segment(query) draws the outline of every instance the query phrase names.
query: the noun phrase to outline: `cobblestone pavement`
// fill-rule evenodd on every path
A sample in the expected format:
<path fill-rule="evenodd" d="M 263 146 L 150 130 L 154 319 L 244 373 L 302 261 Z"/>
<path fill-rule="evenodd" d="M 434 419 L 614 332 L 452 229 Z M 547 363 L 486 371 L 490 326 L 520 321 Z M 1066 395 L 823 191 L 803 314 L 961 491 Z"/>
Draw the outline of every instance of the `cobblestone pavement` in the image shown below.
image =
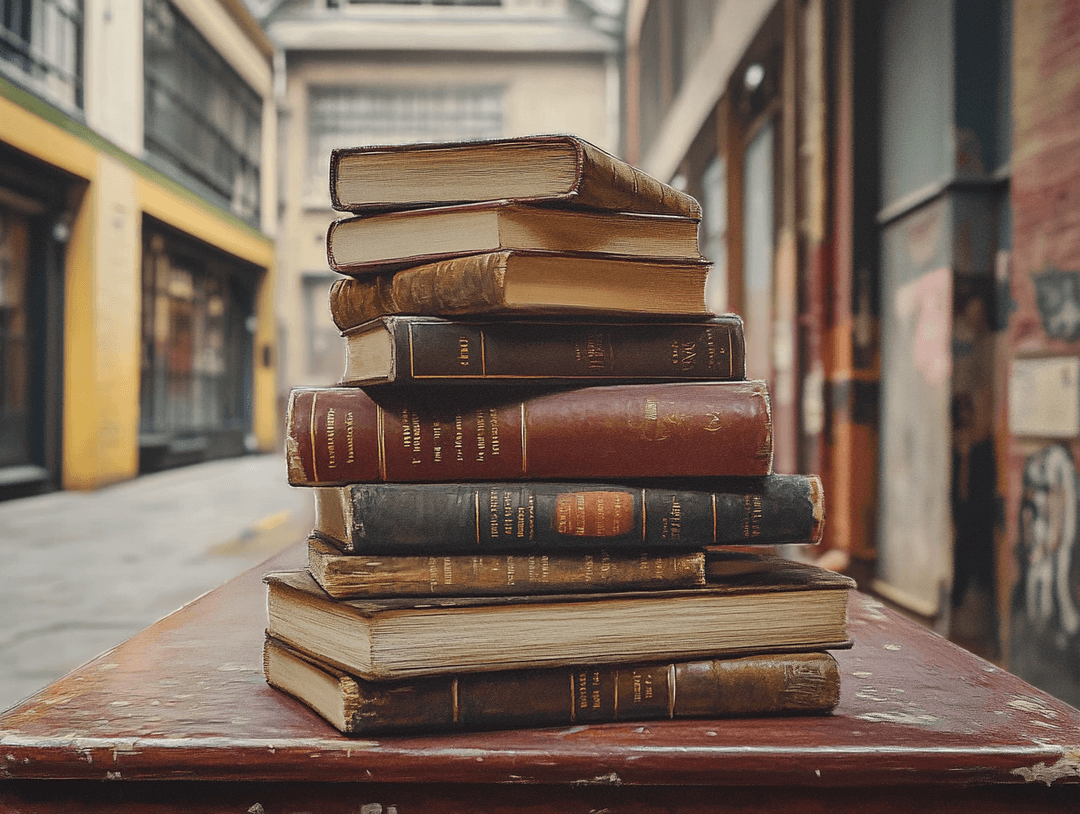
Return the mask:
<path fill-rule="evenodd" d="M 1 711 L 219 584 L 305 536 L 312 523 L 313 502 L 309 491 L 287 486 L 284 458 L 276 453 L 218 461 L 153 474 L 93 492 L 61 492 L 0 503 L 0 697 Z"/>

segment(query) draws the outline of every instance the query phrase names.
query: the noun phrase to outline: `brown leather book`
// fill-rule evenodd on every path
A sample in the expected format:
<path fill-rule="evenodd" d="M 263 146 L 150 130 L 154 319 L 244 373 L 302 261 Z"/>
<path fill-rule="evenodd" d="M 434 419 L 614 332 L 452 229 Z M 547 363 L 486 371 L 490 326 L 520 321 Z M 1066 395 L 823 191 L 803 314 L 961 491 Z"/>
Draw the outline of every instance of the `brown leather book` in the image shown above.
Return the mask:
<path fill-rule="evenodd" d="M 330 194 L 333 207 L 341 212 L 402 209 L 460 202 L 512 199 L 525 202 L 548 202 L 596 209 L 678 215 L 701 220 L 701 206 L 694 198 L 648 175 L 578 137 L 561 133 L 489 140 L 343 148 L 332 151 L 330 163 Z"/>
<path fill-rule="evenodd" d="M 734 568 L 706 566 L 707 575 L 722 574 L 722 578 L 701 587 L 608 593 L 524 594 L 510 596 L 397 598 L 337 600 L 327 595 L 306 570 L 267 574 L 269 634 L 350 674 L 370 680 L 389 680 L 415 676 L 573 665 L 594 662 L 626 663 L 685 660 L 781 651 L 818 651 L 847 646 L 846 607 L 852 579 L 817 567 L 766 556 L 742 556 Z"/>
<path fill-rule="evenodd" d="M 598 548 L 591 551 L 512 554 L 500 553 L 445 555 L 346 555 L 334 546 L 312 537 L 309 541 L 309 571 L 326 593 L 337 599 L 394 597 L 514 595 L 524 593 L 559 593 L 666 589 L 705 585 L 705 555 L 703 551 L 655 552 L 610 551 Z"/>
<path fill-rule="evenodd" d="M 690 477 L 755 476 L 769 474 L 772 456 L 771 412 L 764 381 L 615 385 L 529 395 L 478 388 L 417 389 L 305 388 L 292 390 L 288 407 L 286 449 L 289 482 L 296 487 L 364 482 L 439 482 L 562 479 L 567 480 Z"/>
<path fill-rule="evenodd" d="M 734 313 L 708 317 L 653 320 L 589 320 L 540 319 L 458 320 L 419 316 L 383 316 L 345 331 L 346 363 L 343 385 L 398 384 L 496 383 L 519 384 L 525 381 L 584 384 L 638 381 L 744 379 L 745 371 L 743 321 Z"/>
<path fill-rule="evenodd" d="M 687 217 L 573 210 L 520 204 L 510 201 L 491 201 L 478 203 L 371 214 L 332 221 L 326 235 L 328 265 L 340 272 L 357 275 L 395 270 L 458 256 L 510 249 L 658 258 L 701 259 L 698 244 L 698 222 Z"/>
<path fill-rule="evenodd" d="M 561 726 L 622 721 L 643 721 L 682 718 L 719 718 L 828 713 L 839 703 L 840 677 L 835 659 L 827 653 L 765 654 L 738 658 L 628 665 L 585 665 L 551 669 L 465 674 L 392 683 L 366 682 L 268 636 L 264 646 L 264 674 L 269 684 L 306 704 L 344 734 L 358 735 Z"/>
<path fill-rule="evenodd" d="M 602 547 L 613 552 L 649 550 L 667 553 L 710 546 L 816 543 L 821 540 L 825 511 L 821 481 L 815 476 L 772 474 L 762 478 L 700 481 L 614 483 L 549 481 L 458 483 L 360 483 L 337 487 L 316 487 L 314 534 L 347 554 L 369 555 L 378 554 L 410 555 L 587 552 Z"/>
<path fill-rule="evenodd" d="M 491 315 L 600 315 L 705 315 L 704 288 L 710 265 L 704 260 L 650 260 L 510 250 L 452 258 L 387 274 L 334 280 L 328 301 L 334 323 L 344 329 L 384 315 L 407 314 L 434 316 Z"/>

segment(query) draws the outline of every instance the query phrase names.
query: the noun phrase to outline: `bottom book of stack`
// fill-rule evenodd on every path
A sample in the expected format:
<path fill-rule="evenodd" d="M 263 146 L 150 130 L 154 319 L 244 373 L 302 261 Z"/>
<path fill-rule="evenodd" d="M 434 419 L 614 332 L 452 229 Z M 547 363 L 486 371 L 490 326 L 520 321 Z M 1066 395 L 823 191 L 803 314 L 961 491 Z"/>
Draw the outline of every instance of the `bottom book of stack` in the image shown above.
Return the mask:
<path fill-rule="evenodd" d="M 698 587 L 597 593 L 510 596 L 336 599 L 326 594 L 307 570 L 268 574 L 268 625 L 263 664 L 268 683 L 305 703 L 346 735 L 361 735 L 549 726 L 686 717 L 725 717 L 829 712 L 839 700 L 839 673 L 829 651 L 850 646 L 846 628 L 847 599 L 852 579 L 806 564 L 754 553 L 710 552 L 706 563 L 707 583 Z"/>

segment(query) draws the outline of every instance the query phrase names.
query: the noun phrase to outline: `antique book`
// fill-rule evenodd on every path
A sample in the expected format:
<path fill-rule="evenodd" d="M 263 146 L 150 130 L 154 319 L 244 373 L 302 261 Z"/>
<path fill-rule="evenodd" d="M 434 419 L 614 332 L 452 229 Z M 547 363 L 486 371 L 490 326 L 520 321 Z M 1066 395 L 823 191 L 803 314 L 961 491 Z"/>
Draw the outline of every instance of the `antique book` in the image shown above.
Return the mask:
<path fill-rule="evenodd" d="M 701 259 L 698 244 L 698 221 L 683 217 L 629 213 L 579 211 L 519 204 L 512 201 L 490 201 L 478 203 L 371 214 L 339 219 L 329 224 L 326 239 L 328 265 L 341 273 L 358 274 L 390 271 L 457 256 L 512 249 L 658 258 Z"/>
<path fill-rule="evenodd" d="M 330 289 L 329 306 L 334 323 L 344 330 L 383 315 L 408 314 L 435 316 L 483 315 L 488 314 L 516 316 L 543 315 L 566 316 L 570 312 L 587 315 L 705 315 L 704 288 L 710 265 L 706 260 L 637 259 L 513 250 L 455 257 L 386 274 L 336 279 Z"/>
<path fill-rule="evenodd" d="M 743 321 L 735 313 L 708 317 L 655 320 L 577 320 L 541 319 L 455 320 L 421 316 L 384 316 L 345 331 L 346 363 L 342 383 L 351 385 L 429 383 L 519 383 L 529 380 L 573 384 L 676 380 L 720 380 L 745 378 Z"/>
<path fill-rule="evenodd" d="M 306 704 L 340 731 L 350 735 L 394 734 L 406 732 L 530 728 L 625 721 L 643 721 L 682 718 L 717 718 L 829 713 L 839 703 L 840 675 L 835 659 L 828 652 L 765 654 L 733 658 L 630 665 L 590 664 L 569 667 L 438 676 L 403 682 L 371 682 L 353 676 L 268 636 L 264 645 L 264 674 L 269 684 Z"/>
<path fill-rule="evenodd" d="M 596 549 L 673 551 L 720 545 L 767 545 L 821 542 L 825 511 L 821 481 L 815 476 L 773 474 L 759 478 L 622 484 L 589 482 L 359 483 L 336 487 L 316 487 L 314 534 L 350 554 L 485 554 L 495 552 L 526 553 Z"/>
<path fill-rule="evenodd" d="M 574 135 L 551 134 L 475 141 L 373 146 L 334 149 L 330 161 L 330 194 L 333 207 L 340 211 L 395 210 L 462 202 L 513 199 L 525 202 L 544 202 L 588 208 L 685 216 L 700 221 L 702 207 L 694 198 L 663 183 Z"/>
<path fill-rule="evenodd" d="M 772 454 L 771 414 L 766 386 L 762 381 L 643 384 L 617 385 L 525 394 L 496 388 L 302 388 L 291 391 L 287 413 L 286 453 L 289 483 L 295 486 L 337 485 L 360 482 L 453 482 L 458 481 L 635 479 L 639 478 L 757 476 L 770 473 Z"/>
<path fill-rule="evenodd" d="M 267 574 L 268 634 L 332 665 L 367 680 L 605 662 L 618 663 L 685 660 L 735 654 L 826 650 L 847 646 L 846 607 L 852 579 L 827 570 L 774 557 L 745 555 L 734 559 L 721 556 L 716 566 L 707 560 L 708 585 L 694 588 L 610 593 L 524 594 L 511 596 L 402 598 L 335 600 L 325 593 L 306 570 Z"/>
<path fill-rule="evenodd" d="M 309 541 L 309 571 L 325 592 L 336 599 L 441 596 L 478 596 L 605 591 L 647 590 L 705 585 L 705 551 L 631 552 L 596 548 L 591 551 L 513 554 L 508 553 L 405 555 L 348 555 L 314 536 Z"/>

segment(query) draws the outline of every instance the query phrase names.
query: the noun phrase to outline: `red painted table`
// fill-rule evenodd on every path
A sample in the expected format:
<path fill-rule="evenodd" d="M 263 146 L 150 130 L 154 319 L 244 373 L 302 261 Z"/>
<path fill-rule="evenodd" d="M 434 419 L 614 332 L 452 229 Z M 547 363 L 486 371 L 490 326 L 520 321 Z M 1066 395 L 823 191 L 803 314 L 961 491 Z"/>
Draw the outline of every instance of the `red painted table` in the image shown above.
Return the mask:
<path fill-rule="evenodd" d="M 298 545 L 192 603 L 0 716 L 0 811 L 267 812 L 352 812 L 356 814 L 475 811 L 811 811 L 1080 810 L 1080 712 L 894 614 L 860 593 L 852 595 L 850 627 L 855 646 L 837 654 L 842 673 L 842 700 L 836 713 L 828 717 L 658 722 L 371 740 L 345 738 L 300 705 L 265 686 L 260 669 L 266 597 L 260 576 L 268 569 L 301 566 L 305 551 Z"/>

